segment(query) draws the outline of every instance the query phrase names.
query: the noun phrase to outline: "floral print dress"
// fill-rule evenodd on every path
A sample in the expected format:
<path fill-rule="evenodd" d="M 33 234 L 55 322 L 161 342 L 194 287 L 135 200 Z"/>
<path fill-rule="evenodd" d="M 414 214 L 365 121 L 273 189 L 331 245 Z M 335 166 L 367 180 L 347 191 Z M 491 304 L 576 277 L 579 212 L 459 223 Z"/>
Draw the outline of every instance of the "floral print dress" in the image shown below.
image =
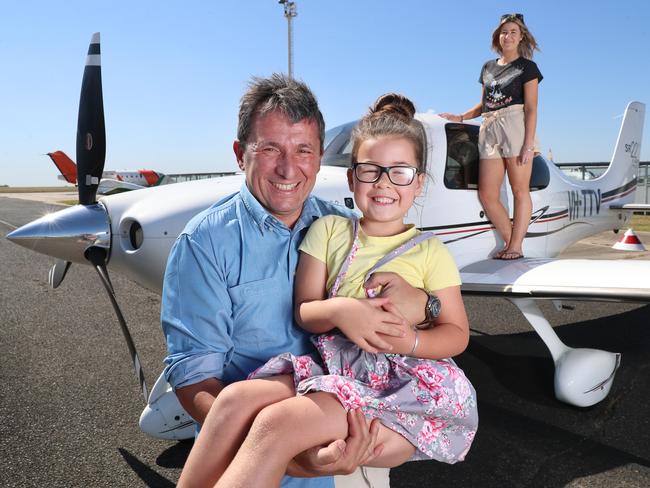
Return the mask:
<path fill-rule="evenodd" d="M 476 394 L 472 385 L 452 359 L 432 360 L 387 353 L 374 354 L 364 351 L 339 332 L 314 336 L 312 340 L 319 354 L 319 358 L 284 353 L 271 359 L 251 374 L 251 379 L 292 373 L 298 396 L 317 391 L 329 392 L 338 398 L 345 410 L 361 408 L 367 418 L 379 418 L 382 424 L 403 436 L 417 448 L 411 460 L 433 459 L 448 463 L 462 462 L 472 443 L 478 426 Z M 355 222 L 355 236 L 352 248 L 330 292 L 330 296 L 335 296 L 338 285 L 344 278 L 347 267 L 355 255 L 355 248 L 358 244 L 358 224 Z M 427 238 L 425 234 L 419 234 L 417 242 L 407 242 L 386 256 L 369 271 L 368 275 L 384 263 Z"/>

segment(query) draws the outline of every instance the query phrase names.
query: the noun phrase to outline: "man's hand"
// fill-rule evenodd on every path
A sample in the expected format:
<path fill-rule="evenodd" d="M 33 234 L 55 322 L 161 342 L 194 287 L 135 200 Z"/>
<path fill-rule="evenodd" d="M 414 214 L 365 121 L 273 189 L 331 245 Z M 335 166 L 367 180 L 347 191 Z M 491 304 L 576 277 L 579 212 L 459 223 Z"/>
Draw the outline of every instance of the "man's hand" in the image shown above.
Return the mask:
<path fill-rule="evenodd" d="M 348 411 L 348 437 L 344 440 L 336 440 L 326 446 L 317 446 L 301 453 L 288 466 L 287 474 L 291 476 L 304 477 L 312 477 L 350 474 L 359 466 L 363 465 L 382 453 L 383 449 L 383 444 L 376 445 L 380 424 L 378 419 L 368 422 L 361 410 L 357 409 Z"/>
<path fill-rule="evenodd" d="M 337 297 L 336 307 L 332 320 L 346 337 L 362 349 L 372 353 L 392 350 L 392 345 L 380 336 L 404 337 L 408 324 L 405 318 L 400 315 L 398 310 L 389 308 L 389 298 L 358 299 L 343 297 Z"/>
<path fill-rule="evenodd" d="M 382 287 L 380 297 L 388 298 L 397 308 L 406 319 L 409 325 L 419 324 L 425 320 L 425 308 L 427 301 L 427 295 L 423 290 L 413 287 L 405 281 L 402 277 L 395 273 L 389 272 L 375 272 L 371 276 L 364 285 L 367 288 L 373 288 Z"/>

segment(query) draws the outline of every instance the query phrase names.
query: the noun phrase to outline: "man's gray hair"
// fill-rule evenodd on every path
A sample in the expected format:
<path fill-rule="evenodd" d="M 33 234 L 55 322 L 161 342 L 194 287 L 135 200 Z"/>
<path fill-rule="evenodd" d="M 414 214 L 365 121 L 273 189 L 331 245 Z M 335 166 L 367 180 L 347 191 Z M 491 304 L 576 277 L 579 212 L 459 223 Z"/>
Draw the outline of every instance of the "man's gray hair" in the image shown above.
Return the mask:
<path fill-rule="evenodd" d="M 318 125 L 320 138 L 320 150 L 323 151 L 325 124 L 315 96 L 305 83 L 289 78 L 283 74 L 274 73 L 268 78 L 253 77 L 248 85 L 248 89 L 241 98 L 237 136 L 239 143 L 245 148 L 251 131 L 254 117 L 268 114 L 276 111 L 283 112 L 294 124 L 306 119 L 314 120 Z"/>

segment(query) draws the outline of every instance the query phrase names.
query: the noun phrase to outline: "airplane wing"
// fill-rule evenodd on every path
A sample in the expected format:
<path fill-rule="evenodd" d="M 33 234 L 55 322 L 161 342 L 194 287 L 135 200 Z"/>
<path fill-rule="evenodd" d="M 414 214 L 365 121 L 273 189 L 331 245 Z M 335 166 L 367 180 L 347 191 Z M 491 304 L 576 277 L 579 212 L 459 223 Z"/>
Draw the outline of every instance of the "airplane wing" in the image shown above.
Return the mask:
<path fill-rule="evenodd" d="M 648 212 L 650 211 L 650 204 L 640 204 L 632 203 L 631 204 L 615 205 L 611 205 L 609 208 L 613 210 L 639 211 L 643 211 Z"/>
<path fill-rule="evenodd" d="M 100 182 L 98 188 L 98 193 L 104 195 L 109 195 L 126 191 L 136 190 L 146 188 L 143 186 L 132 183 L 117 180 L 113 179 L 103 178 Z"/>
<path fill-rule="evenodd" d="M 612 301 L 650 303 L 650 261 L 638 260 L 549 259 L 545 258 L 525 258 L 517 260 L 509 261 L 490 259 L 471 264 L 461 269 L 462 293 L 469 295 L 487 295 L 517 298 L 571 299 L 580 300 Z"/>

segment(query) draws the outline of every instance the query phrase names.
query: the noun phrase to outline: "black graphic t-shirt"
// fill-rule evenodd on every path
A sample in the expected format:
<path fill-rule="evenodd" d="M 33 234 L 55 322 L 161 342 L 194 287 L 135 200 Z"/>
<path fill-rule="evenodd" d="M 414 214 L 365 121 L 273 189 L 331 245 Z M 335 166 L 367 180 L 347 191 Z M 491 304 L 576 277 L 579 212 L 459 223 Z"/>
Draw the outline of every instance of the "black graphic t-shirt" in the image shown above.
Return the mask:
<path fill-rule="evenodd" d="M 484 87 L 484 93 L 482 103 L 482 112 L 488 112 L 497 110 L 511 105 L 524 103 L 523 84 L 536 78 L 541 82 L 543 77 L 535 62 L 525 58 L 520 57 L 505 65 L 499 65 L 496 60 L 491 60 L 485 63 L 481 70 L 479 81 Z"/>

